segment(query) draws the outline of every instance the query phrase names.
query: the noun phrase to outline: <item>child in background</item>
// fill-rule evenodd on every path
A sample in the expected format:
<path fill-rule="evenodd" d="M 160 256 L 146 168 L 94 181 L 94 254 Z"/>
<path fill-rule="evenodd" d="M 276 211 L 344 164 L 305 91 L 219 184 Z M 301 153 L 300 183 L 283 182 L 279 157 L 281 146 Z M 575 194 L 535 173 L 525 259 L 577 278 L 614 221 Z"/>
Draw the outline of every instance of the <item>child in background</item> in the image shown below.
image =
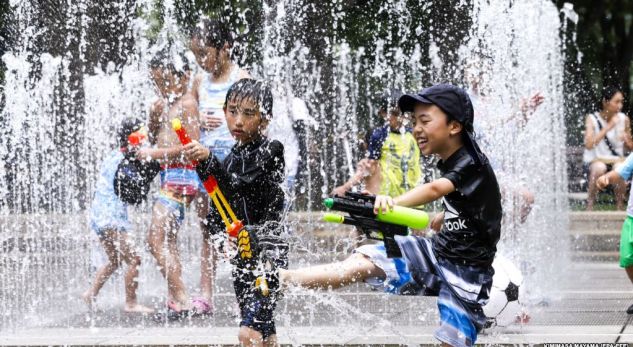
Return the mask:
<path fill-rule="evenodd" d="M 125 283 L 126 301 L 124 308 L 124 312 L 152 313 L 152 309 L 138 303 L 136 293 L 138 286 L 138 269 L 141 262 L 128 235 L 131 225 L 128 218 L 127 204 L 122 201 L 115 193 L 114 181 L 118 166 L 124 158 L 124 153 L 132 150 L 132 146 L 128 143 L 128 139 L 131 134 L 141 131 L 142 123 L 138 120 L 129 118 L 123 121 L 118 130 L 118 140 L 119 148 L 113 150 L 104 160 L 101 165 L 99 178 L 96 187 L 95 195 L 91 205 L 90 218 L 91 229 L 96 233 L 108 259 L 107 263 L 97 271 L 93 284 L 82 296 L 83 300 L 90 306 L 105 283 L 124 260 L 128 267 L 124 279 Z"/>
<path fill-rule="evenodd" d="M 629 279 L 633 284 L 633 188 L 628 199 L 627 216 L 622 227 L 620 245 L 620 267 L 623 267 Z M 624 184 L 632 178 L 633 174 L 633 154 L 629 154 L 624 163 L 613 170 L 599 177 L 596 182 L 597 186 L 600 190 L 604 189 L 611 184 Z M 633 304 L 626 309 L 627 314 L 633 314 Z"/>
<path fill-rule="evenodd" d="M 161 161 L 161 188 L 152 210 L 152 220 L 148 237 L 150 250 L 168 284 L 169 298 L 167 302 L 168 310 L 168 318 L 178 319 L 193 313 L 204 313 L 199 311 L 189 312 L 194 308 L 182 279 L 182 269 L 178 250 L 177 237 L 179 229 L 185 217 L 185 212 L 200 189 L 201 184 L 192 164 L 182 156 L 182 146 L 171 126 L 171 119 L 179 118 L 192 139 L 199 139 L 199 123 L 196 99 L 188 90 L 190 71 L 185 55 L 172 55 L 166 50 L 158 53 L 150 62 L 151 76 L 160 94 L 158 100 L 154 102 L 150 110 L 150 128 L 153 142 L 158 147 L 145 149 L 139 151 L 139 157 L 149 157 Z M 163 248 L 167 239 L 167 251 Z"/>
<path fill-rule="evenodd" d="M 381 95 L 378 114 L 384 121 L 384 125 L 376 128 L 367 136 L 368 150 L 367 157 L 359 162 L 355 175 L 342 185 L 334 189 L 331 194 L 342 196 L 355 185 L 364 182 L 366 190 L 373 194 L 389 195 L 394 197 L 400 195 L 418 185 L 422 177 L 420 163 L 420 152 L 410 128 L 405 123 L 406 118 L 397 105 L 397 101 L 403 93 L 395 89 L 386 92 Z"/>
<path fill-rule="evenodd" d="M 219 160 L 223 160 L 229 153 L 235 142 L 227 126 L 223 110 L 227 91 L 238 79 L 250 77 L 248 73 L 232 61 L 233 36 L 228 26 L 218 20 L 203 19 L 194 29 L 191 39 L 191 49 L 195 56 L 197 62 L 204 71 L 195 76 L 192 87 L 192 93 L 198 102 L 200 118 L 200 142 L 211 149 L 213 153 Z M 203 231 L 203 240 L 201 252 L 201 297 L 194 298 L 194 304 L 201 310 L 208 314 L 212 312 L 212 298 L 216 259 L 213 250 L 210 234 Z M 207 192 L 202 188 L 196 199 L 199 218 L 203 221 L 209 210 L 209 202 Z M 204 230 L 206 226 L 202 225 L 200 229 Z"/>
<path fill-rule="evenodd" d="M 185 153 L 189 159 L 198 161 L 197 171 L 203 181 L 211 174 L 215 177 L 221 190 L 226 196 L 229 203 L 234 207 L 237 218 L 244 222 L 245 227 L 239 235 L 245 235 L 244 230 L 248 230 L 253 239 L 258 239 L 260 244 L 267 244 L 266 257 L 275 267 L 286 268 L 288 261 L 288 246 L 283 234 L 282 215 L 284 204 L 284 194 L 281 186 L 284 179 L 284 147 L 279 141 L 267 139 L 263 134 L 272 117 L 273 100 L 270 88 L 262 82 L 251 79 L 242 79 L 233 85 L 227 92 L 225 104 L 225 113 L 227 125 L 236 142 L 228 156 L 222 161 L 211 153 L 210 149 L 195 141 L 185 146 Z M 241 320 L 238 338 L 242 346 L 276 345 L 276 331 L 273 317 L 277 299 L 276 293 L 266 297 L 259 296 L 253 285 L 257 277 L 252 267 L 253 263 L 241 257 L 239 251 L 233 262 L 233 276 L 235 293 L 240 307 Z M 225 235 L 225 227 L 216 210 L 212 208 L 209 218 L 209 233 Z"/>

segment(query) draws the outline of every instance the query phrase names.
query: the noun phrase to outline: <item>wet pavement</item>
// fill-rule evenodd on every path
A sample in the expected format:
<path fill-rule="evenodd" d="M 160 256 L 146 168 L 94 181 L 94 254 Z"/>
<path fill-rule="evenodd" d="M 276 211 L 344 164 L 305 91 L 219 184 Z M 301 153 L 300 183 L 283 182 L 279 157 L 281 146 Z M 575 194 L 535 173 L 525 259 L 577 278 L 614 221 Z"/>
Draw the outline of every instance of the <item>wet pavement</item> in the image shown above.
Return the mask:
<path fill-rule="evenodd" d="M 278 335 L 280 344 L 422 344 L 437 343 L 432 336 L 438 320 L 434 298 L 391 296 L 372 291 L 364 285 L 356 285 L 345 290 L 330 293 L 293 290 L 286 294 L 279 306 L 277 314 Z M 613 262 L 573 263 L 562 278 L 556 279 L 558 290 L 542 294 L 533 294 L 526 302 L 531 319 L 527 324 L 515 324 L 487 329 L 476 342 L 486 344 L 533 344 L 553 342 L 633 343 L 633 319 L 624 312 L 633 301 L 633 286 L 628 281 L 624 272 Z M 14 327 L 0 331 L 0 345 L 218 345 L 237 343 L 238 321 L 237 309 L 228 278 L 228 267 L 221 265 L 219 273 L 219 292 L 215 301 L 215 315 L 205 318 L 196 317 L 179 322 L 167 322 L 160 317 L 135 315 L 123 313 L 118 302 L 100 302 L 100 307 L 92 311 L 85 308 L 78 313 L 59 315 L 53 320 L 41 319 L 39 325 L 26 328 Z M 145 298 L 145 303 L 161 307 L 159 296 Z"/>

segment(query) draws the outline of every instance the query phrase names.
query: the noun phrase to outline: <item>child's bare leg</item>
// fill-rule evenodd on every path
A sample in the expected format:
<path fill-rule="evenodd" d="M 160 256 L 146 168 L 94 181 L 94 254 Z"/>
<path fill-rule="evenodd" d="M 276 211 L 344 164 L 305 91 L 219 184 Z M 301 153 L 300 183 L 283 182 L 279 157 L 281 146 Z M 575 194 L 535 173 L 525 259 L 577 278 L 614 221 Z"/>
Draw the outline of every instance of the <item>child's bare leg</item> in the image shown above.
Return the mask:
<path fill-rule="evenodd" d="M 167 237 L 168 244 L 175 244 L 176 233 L 178 226 L 172 211 L 161 203 L 158 202 L 154 204 L 152 215 L 152 222 L 148 236 L 148 240 L 150 251 L 158 263 L 160 271 L 167 281 L 170 296 L 183 308 L 188 309 L 190 305 L 188 296 L 185 290 L 185 287 L 180 275 L 180 263 L 174 259 L 174 254 L 177 258 L 177 253 L 173 254 L 174 245 L 168 245 L 168 254 L 165 254 L 164 244 Z"/>
<path fill-rule="evenodd" d="M 365 256 L 359 253 L 355 253 L 344 261 L 299 269 L 289 270 L 279 269 L 280 281 L 283 286 L 293 286 L 292 285 L 315 289 L 322 288 L 328 288 L 337 289 L 359 281 L 374 277 L 385 278 L 386 276 L 383 270 L 378 267 Z"/>
<path fill-rule="evenodd" d="M 595 202 L 598 190 L 596 183 L 596 181 L 602 174 L 606 173 L 607 169 L 606 165 L 604 163 L 596 161 L 591 164 L 589 168 L 588 196 L 587 205 L 587 210 L 592 212 L 594 203 Z"/>
<path fill-rule="evenodd" d="M 182 278 L 182 266 L 180 260 L 180 256 L 177 241 L 177 232 L 170 232 L 167 236 L 167 245 L 169 253 L 168 268 L 171 279 L 168 283 L 170 286 L 170 291 L 172 295 L 180 304 L 181 308 L 188 309 L 192 306 Z"/>
<path fill-rule="evenodd" d="M 632 284 L 633 284 L 633 266 L 629 266 L 624 268 L 629 279 Z"/>
<path fill-rule="evenodd" d="M 278 346 L 276 335 L 272 335 L 263 340 L 263 345 L 266 347 L 274 347 Z"/>
<path fill-rule="evenodd" d="M 616 209 L 622 211 L 620 210 L 625 210 L 625 206 L 624 202 L 626 198 L 626 182 L 622 181 L 618 181 L 614 183 L 614 190 L 616 201 Z"/>
<path fill-rule="evenodd" d="M 260 347 L 264 346 L 264 342 L 263 337 L 261 333 L 249 327 L 241 326 L 238 335 L 238 339 L 240 343 L 240 346 L 245 347 Z"/>
<path fill-rule="evenodd" d="M 633 283 L 633 266 L 629 266 L 624 268 L 631 283 Z M 629 314 L 633 314 L 633 305 L 632 305 L 627 309 L 627 313 Z"/>
<path fill-rule="evenodd" d="M 201 288 L 201 294 L 203 298 L 211 302 L 212 298 L 215 274 L 216 261 L 217 259 L 213 245 L 210 236 L 204 229 L 203 231 L 203 236 L 201 254 L 201 278 L 200 282 Z"/>
<path fill-rule="evenodd" d="M 129 312 L 152 313 L 154 310 L 144 305 L 138 304 L 136 294 L 138 287 L 138 271 L 141 261 L 140 256 L 137 255 L 129 241 L 127 233 L 119 233 L 119 250 L 123 259 L 128 266 L 125 276 L 126 304 L 124 311 Z"/>
<path fill-rule="evenodd" d="M 535 199 L 534 194 L 527 189 L 523 188 L 519 188 L 517 192 L 520 198 L 520 222 L 524 224 L 526 220 L 532 209 Z"/>
<path fill-rule="evenodd" d="M 100 242 L 108 258 L 108 262 L 97 271 L 93 284 L 89 289 L 82 294 L 83 300 L 90 306 L 105 283 L 119 266 L 121 260 L 115 244 L 117 237 L 118 231 L 114 230 L 105 230 L 100 238 Z"/>
<path fill-rule="evenodd" d="M 216 257 L 206 225 L 206 219 L 209 209 L 209 199 L 206 192 L 203 192 L 196 197 L 196 208 L 200 221 L 200 227 L 202 234 L 201 261 L 201 275 L 200 280 L 201 296 L 211 304 L 214 284 L 216 261 Z"/>

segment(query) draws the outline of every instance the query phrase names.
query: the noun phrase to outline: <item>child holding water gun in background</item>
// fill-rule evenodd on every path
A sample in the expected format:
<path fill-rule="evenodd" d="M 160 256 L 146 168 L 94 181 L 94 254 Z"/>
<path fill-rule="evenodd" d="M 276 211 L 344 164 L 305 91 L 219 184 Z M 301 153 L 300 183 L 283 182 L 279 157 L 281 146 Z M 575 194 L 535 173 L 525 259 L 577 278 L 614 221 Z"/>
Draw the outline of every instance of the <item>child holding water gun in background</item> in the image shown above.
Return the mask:
<path fill-rule="evenodd" d="M 102 163 L 90 212 L 90 227 L 96 233 L 108 259 L 106 264 L 98 269 L 91 287 L 81 295 L 83 299 L 90 307 L 104 284 L 119 267 L 122 261 L 126 263 L 128 267 L 124 277 L 126 298 L 124 312 L 152 313 L 153 309 L 138 303 L 136 293 L 138 286 L 138 268 L 140 267 L 141 259 L 136 252 L 135 248 L 128 235 L 131 227 L 128 217 L 128 204 L 117 195 L 115 187 L 115 178 L 120 164 L 125 158 L 125 154 L 137 149 L 129 141 L 130 135 L 135 135 L 137 139 L 145 137 L 142 131 L 143 126 L 140 120 L 129 118 L 123 121 L 118 130 L 118 140 L 119 148 L 112 150 Z M 134 198 L 144 198 L 138 196 Z"/>
<path fill-rule="evenodd" d="M 152 141 L 158 147 L 144 149 L 139 152 L 139 157 L 149 157 L 161 161 L 161 188 L 152 210 L 152 220 L 148 237 L 150 251 L 156 260 L 162 274 L 167 281 L 169 297 L 167 304 L 169 319 L 181 319 L 191 314 L 204 313 L 205 307 L 200 307 L 190 300 L 182 278 L 182 269 L 177 241 L 178 231 L 185 217 L 185 212 L 200 189 L 201 184 L 193 166 L 182 154 L 182 146 L 171 127 L 171 120 L 175 118 L 181 119 L 183 124 L 193 139 L 199 139 L 199 124 L 196 98 L 188 90 L 190 70 L 186 57 L 181 54 L 172 55 L 167 48 L 156 54 L 150 62 L 151 77 L 159 93 L 159 99 L 154 102 L 150 110 L 150 133 Z M 167 249 L 163 246 L 167 240 Z"/>
<path fill-rule="evenodd" d="M 345 192 L 350 190 L 357 184 L 364 183 L 366 190 L 373 194 L 389 195 L 394 197 L 400 195 L 418 185 L 422 177 L 419 149 L 408 125 L 406 117 L 400 110 L 397 104 L 398 100 L 403 93 L 396 89 L 385 91 L 380 97 L 378 115 L 385 121 L 381 126 L 374 129 L 368 135 L 366 141 L 368 145 L 367 156 L 359 162 L 356 173 L 346 182 L 332 191 L 331 195 L 344 196 Z"/>

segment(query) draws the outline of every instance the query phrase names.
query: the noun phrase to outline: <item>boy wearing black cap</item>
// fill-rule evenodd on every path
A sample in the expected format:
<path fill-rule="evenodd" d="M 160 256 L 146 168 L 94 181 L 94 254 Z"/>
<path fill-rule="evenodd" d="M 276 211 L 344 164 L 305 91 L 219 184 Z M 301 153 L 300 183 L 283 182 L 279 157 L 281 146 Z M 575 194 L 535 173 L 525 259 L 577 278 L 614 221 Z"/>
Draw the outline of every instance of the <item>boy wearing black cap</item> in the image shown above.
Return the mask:
<path fill-rule="evenodd" d="M 473 111 L 471 102 L 465 91 L 452 85 L 443 84 L 424 89 L 417 93 L 402 96 L 398 103 L 403 112 L 413 112 L 414 122 L 413 132 L 422 153 L 426 155 L 437 154 L 441 159 L 439 166 L 442 177 L 429 183 L 421 185 L 395 198 L 380 195 L 376 197 L 374 211 L 390 209 L 395 205 L 411 207 L 442 199 L 445 215 L 441 231 L 431 239 L 415 236 L 395 236 L 403 258 L 387 258 L 384 245 L 367 245 L 358 248 L 354 255 L 341 262 L 294 270 L 278 270 L 281 287 L 295 285 L 312 288 L 337 288 L 362 280 L 379 287 L 390 293 L 437 296 L 441 323 L 434 336 L 445 344 L 456 346 L 473 346 L 486 320 L 482 307 L 487 301 L 492 283 L 493 270 L 492 264 L 500 234 L 502 212 L 500 192 L 494 172 L 475 141 L 472 129 Z"/>

